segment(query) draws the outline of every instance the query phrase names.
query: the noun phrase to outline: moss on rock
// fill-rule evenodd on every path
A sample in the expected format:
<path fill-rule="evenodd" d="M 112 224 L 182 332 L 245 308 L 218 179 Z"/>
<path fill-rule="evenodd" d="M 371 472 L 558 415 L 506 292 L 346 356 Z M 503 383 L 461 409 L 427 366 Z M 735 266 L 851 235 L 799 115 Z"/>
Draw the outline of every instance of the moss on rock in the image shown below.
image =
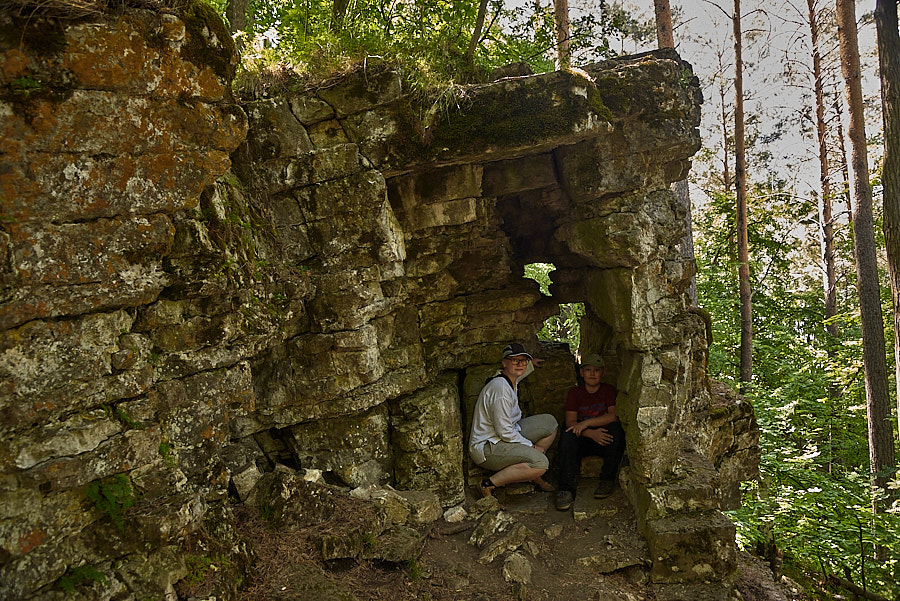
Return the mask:
<path fill-rule="evenodd" d="M 184 59 L 195 64 L 208 64 L 220 78 L 230 82 L 235 76 L 237 51 L 230 33 L 222 19 L 211 6 L 200 0 L 194 0 L 185 7 L 181 15 L 189 35 L 182 50 Z M 219 52 L 210 51 L 218 45 Z"/>

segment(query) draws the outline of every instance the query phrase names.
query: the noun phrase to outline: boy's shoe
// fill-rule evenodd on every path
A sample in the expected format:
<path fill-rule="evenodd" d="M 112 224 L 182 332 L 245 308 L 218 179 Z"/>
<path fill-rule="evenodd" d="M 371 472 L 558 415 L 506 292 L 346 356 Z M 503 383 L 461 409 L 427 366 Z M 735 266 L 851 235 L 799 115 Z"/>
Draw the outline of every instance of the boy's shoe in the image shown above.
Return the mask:
<path fill-rule="evenodd" d="M 574 500 L 574 494 L 570 491 L 565 490 L 561 490 L 556 493 L 555 504 L 556 510 L 564 511 L 570 508 Z"/>
<path fill-rule="evenodd" d="M 600 481 L 594 493 L 594 499 L 602 499 L 610 496 L 613 492 L 616 483 L 612 480 L 600 480 Z"/>

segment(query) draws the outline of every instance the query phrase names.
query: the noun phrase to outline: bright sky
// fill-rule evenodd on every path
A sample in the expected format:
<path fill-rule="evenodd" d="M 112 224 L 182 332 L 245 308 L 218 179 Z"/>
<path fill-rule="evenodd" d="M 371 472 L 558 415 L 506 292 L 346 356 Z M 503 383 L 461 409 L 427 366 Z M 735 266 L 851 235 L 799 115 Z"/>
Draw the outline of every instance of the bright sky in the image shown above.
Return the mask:
<path fill-rule="evenodd" d="M 785 179 L 796 182 L 796 193 L 805 194 L 819 186 L 812 121 L 800 125 L 798 115 L 803 112 L 811 114 L 811 90 L 808 77 L 812 70 L 807 20 L 807 3 L 803 0 L 742 0 L 745 113 L 748 119 L 758 118 L 757 131 L 763 136 L 772 134 L 783 121 L 783 136 L 771 149 L 776 158 L 771 167 Z M 733 0 L 670 0 L 672 9 L 681 13 L 676 19 L 675 39 L 678 52 L 692 65 L 704 88 L 704 98 L 702 134 L 709 148 L 718 148 L 721 143 L 721 109 L 718 84 L 714 80 L 719 69 L 726 81 L 727 102 L 733 104 L 733 49 L 732 22 Z M 881 132 L 874 25 L 870 23 L 861 26 L 859 33 L 864 67 L 864 91 L 871 102 L 870 137 Z M 654 18 L 652 0 L 621 0 L 634 13 L 648 19 Z M 572 17 L 599 4 L 598 0 L 569 0 Z M 836 32 L 823 31 L 819 36 L 823 52 L 837 49 Z M 792 64 L 797 77 L 794 82 L 782 75 L 786 64 Z M 651 48 L 625 45 L 625 52 L 640 52 Z M 872 7 L 857 2 L 858 15 L 862 17 L 864 8 L 871 13 Z M 835 82 L 843 95 L 843 81 L 838 70 Z M 532 4 L 534 0 L 506 0 L 511 4 Z M 816 0 L 820 6 L 833 5 L 834 0 Z M 877 146 L 870 149 L 870 158 L 879 155 Z M 544 5 L 553 0 L 540 0 Z"/>

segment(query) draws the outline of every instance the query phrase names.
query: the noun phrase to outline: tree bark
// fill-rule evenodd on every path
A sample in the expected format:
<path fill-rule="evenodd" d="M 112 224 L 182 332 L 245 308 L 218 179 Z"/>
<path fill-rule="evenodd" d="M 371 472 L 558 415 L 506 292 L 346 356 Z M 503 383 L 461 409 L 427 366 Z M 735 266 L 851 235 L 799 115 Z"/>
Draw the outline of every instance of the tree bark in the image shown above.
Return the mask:
<path fill-rule="evenodd" d="M 229 26 L 229 30 L 232 35 L 239 31 L 245 31 L 247 24 L 246 13 L 248 0 L 228 0 L 226 6 L 226 16 Z"/>
<path fill-rule="evenodd" d="M 836 92 L 834 101 L 835 109 L 837 114 L 839 155 L 841 164 L 841 195 L 844 201 L 849 218 L 852 226 L 853 212 L 853 206 L 850 193 L 850 184 L 848 156 L 845 144 L 845 132 L 843 118 L 844 118 L 842 104 L 838 95 Z"/>
<path fill-rule="evenodd" d="M 728 121 L 726 102 L 726 90 L 724 81 L 720 81 L 719 90 L 721 105 L 722 140 L 723 154 L 723 186 L 726 191 L 731 190 L 732 186 L 732 180 L 730 168 L 729 155 L 730 148 L 727 125 Z"/>
<path fill-rule="evenodd" d="M 468 61 L 471 63 L 474 57 L 474 53 L 480 41 L 485 20 L 488 0 L 480 0 L 476 21 L 471 40 L 467 50 L 466 56 Z"/>
<path fill-rule="evenodd" d="M 747 392 L 752 379 L 753 365 L 752 293 L 750 282 L 747 185 L 745 147 L 745 129 L 743 99 L 743 71 L 742 52 L 741 7 L 740 0 L 734 0 L 733 24 L 735 56 L 735 170 L 737 209 L 736 228 L 737 232 L 739 292 L 740 298 L 740 319 L 741 323 L 739 380 L 741 384 L 741 392 Z"/>
<path fill-rule="evenodd" d="M 900 391 L 900 33 L 898 29 L 897 0 L 876 0 L 875 17 L 881 81 L 883 125 L 884 129 L 884 159 L 882 179 L 883 189 L 883 227 L 886 243 L 892 298 L 894 330 L 895 377 Z M 900 433 L 900 394 L 898 394 L 897 405 L 898 433 Z"/>
<path fill-rule="evenodd" d="M 346 12 L 350 0 L 333 0 L 331 28 L 334 31 L 340 31 L 343 27 L 343 22 Z"/>
<path fill-rule="evenodd" d="M 825 105 L 818 31 L 818 19 L 816 13 L 815 0 L 807 0 L 810 31 L 812 46 L 816 126 L 820 172 L 820 188 L 822 207 L 821 225 L 823 240 L 823 260 L 825 271 L 824 285 L 825 317 L 828 322 L 826 329 L 832 338 L 837 339 L 839 329 L 832 319 L 837 315 L 835 259 L 832 197 L 827 140 L 827 126 L 825 120 Z M 829 355 L 833 356 L 833 349 L 829 340 Z"/>
<path fill-rule="evenodd" d="M 848 133 L 851 145 L 852 185 L 856 199 L 853 216 L 854 242 L 862 335 L 868 425 L 870 468 L 873 484 L 887 492 L 888 476 L 887 469 L 893 467 L 894 459 L 890 405 L 885 349 L 884 328 L 879 289 L 871 186 L 870 188 L 855 9 L 855 0 L 837 0 L 837 16 L 842 70 L 845 82 L 849 119 Z M 884 510 L 884 505 L 873 498 L 873 510 L 879 513 Z"/>
<path fill-rule="evenodd" d="M 654 0 L 655 15 L 658 46 L 660 48 L 673 48 L 675 47 L 670 5 L 668 0 Z"/>
<path fill-rule="evenodd" d="M 568 0 L 554 0 L 554 11 L 556 24 L 557 44 L 557 70 L 568 70 L 570 67 L 570 32 Z"/>

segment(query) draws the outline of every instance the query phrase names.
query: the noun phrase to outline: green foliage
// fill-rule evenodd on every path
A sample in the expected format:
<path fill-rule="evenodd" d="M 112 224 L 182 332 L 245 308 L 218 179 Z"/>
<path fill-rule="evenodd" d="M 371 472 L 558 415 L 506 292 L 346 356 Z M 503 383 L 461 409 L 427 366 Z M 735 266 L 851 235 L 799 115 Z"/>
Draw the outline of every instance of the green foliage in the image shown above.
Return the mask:
<path fill-rule="evenodd" d="M 406 563 L 407 576 L 411 582 L 417 582 L 421 580 L 424 575 L 424 571 L 421 565 L 418 561 L 414 559 L 409 559 Z"/>
<path fill-rule="evenodd" d="M 849 228 L 837 228 L 838 271 L 848 274 L 838 295 L 839 314 L 832 320 L 840 334 L 836 340 L 826 329 L 824 300 L 818 267 L 817 207 L 809 200 L 795 197 L 777 181 L 751 187 L 749 229 L 754 315 L 754 374 L 751 396 L 761 433 L 761 481 L 747 486 L 742 508 L 733 513 L 741 543 L 751 549 L 766 538 L 761 534 L 771 527 L 787 566 L 812 574 L 852 574 L 853 581 L 892 599 L 900 595 L 900 508 L 895 501 L 894 512 L 875 514 L 872 509 L 859 314 L 856 304 Z M 712 314 L 715 341 L 710 350 L 710 374 L 714 378 L 735 383 L 740 332 L 735 250 L 734 201 L 732 195 L 712 192 L 709 203 L 695 220 L 699 303 Z M 888 560 L 876 559 L 876 548 L 881 548 Z"/>
<path fill-rule="evenodd" d="M 564 303 L 559 305 L 559 313 L 547 319 L 538 335 L 538 339 L 560 342 L 567 342 L 573 355 L 580 345 L 580 319 L 585 315 L 585 308 L 583 303 Z M 547 296 L 551 296 L 550 289 L 551 281 L 550 274 L 555 268 L 554 264 L 544 263 L 533 263 L 525 266 L 525 277 L 536 281 L 540 286 L 541 293 Z"/>
<path fill-rule="evenodd" d="M 74 594 L 77 586 L 87 583 L 95 582 L 102 583 L 106 583 L 106 576 L 91 566 L 79 566 L 81 567 L 68 568 L 64 574 L 58 578 L 55 584 L 61 590 L 70 594 Z"/>
<path fill-rule="evenodd" d="M 124 474 L 117 474 L 112 477 L 90 483 L 86 488 L 85 493 L 88 499 L 93 502 L 96 508 L 110 517 L 118 530 L 124 533 L 124 515 L 127 509 L 131 507 L 136 500 L 128 476 Z"/>
<path fill-rule="evenodd" d="M 277 529 L 277 520 L 278 516 L 275 508 L 267 503 L 263 503 L 259 508 L 259 515 L 268 526 L 273 529 Z"/>
<path fill-rule="evenodd" d="M 231 561 L 224 555 L 222 554 L 213 557 L 190 555 L 185 558 L 185 563 L 188 573 L 184 579 L 187 585 L 193 587 L 200 586 L 206 578 L 210 571 L 217 571 L 221 569 L 228 569 L 232 567 Z"/>
<path fill-rule="evenodd" d="M 375 58 L 401 66 L 408 76 L 407 85 L 412 92 L 432 93 L 453 84 L 484 82 L 493 68 L 512 63 L 527 63 L 536 73 L 554 69 L 556 37 L 552 6 L 527 5 L 508 8 L 502 0 L 489 0 L 483 32 L 473 56 L 468 53 L 478 9 L 478 2 L 461 3 L 450 0 L 418 0 L 414 2 L 396 2 L 392 0 L 360 0 L 350 3 L 342 18 L 336 18 L 332 0 L 310 0 L 303 2 L 250 0 L 247 30 L 236 34 L 238 45 L 243 47 L 242 68 L 237 84 L 248 95 L 265 94 L 268 87 L 283 85 L 292 86 L 290 74 L 300 74 L 307 81 L 319 81 Z M 571 50 L 575 63 L 591 62 L 638 49 L 636 45 L 652 42 L 653 20 L 646 18 L 637 18 L 619 4 L 592 0 L 570 24 Z M 213 4 L 224 16 L 225 0 L 214 0 Z"/>

